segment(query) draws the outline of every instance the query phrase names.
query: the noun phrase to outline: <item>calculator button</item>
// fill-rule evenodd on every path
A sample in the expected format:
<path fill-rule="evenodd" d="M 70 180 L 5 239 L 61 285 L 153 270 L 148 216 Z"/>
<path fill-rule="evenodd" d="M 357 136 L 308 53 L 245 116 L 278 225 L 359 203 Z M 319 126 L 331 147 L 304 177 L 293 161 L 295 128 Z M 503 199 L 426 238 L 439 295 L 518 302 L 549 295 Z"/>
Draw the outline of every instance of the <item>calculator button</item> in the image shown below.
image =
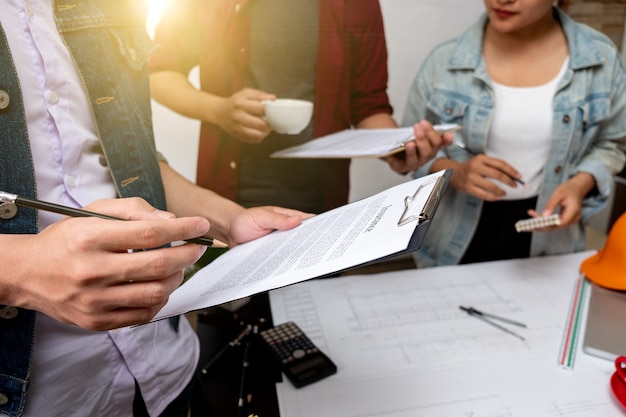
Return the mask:
<path fill-rule="evenodd" d="M 304 350 L 300 349 L 295 349 L 292 354 L 295 359 L 299 359 L 305 356 L 306 354 L 306 352 Z"/>

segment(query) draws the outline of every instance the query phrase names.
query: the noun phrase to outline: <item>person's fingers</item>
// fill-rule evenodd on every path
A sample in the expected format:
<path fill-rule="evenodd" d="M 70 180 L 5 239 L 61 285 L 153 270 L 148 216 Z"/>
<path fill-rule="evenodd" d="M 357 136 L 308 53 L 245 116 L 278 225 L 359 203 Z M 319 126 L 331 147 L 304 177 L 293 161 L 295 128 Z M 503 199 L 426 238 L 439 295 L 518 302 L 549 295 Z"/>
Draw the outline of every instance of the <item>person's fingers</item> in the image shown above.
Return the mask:
<path fill-rule="evenodd" d="M 160 280 L 164 277 L 168 277 L 195 263 L 208 249 L 205 245 L 189 244 L 184 244 L 175 246 L 128 253 L 123 252 L 119 253 L 106 253 L 101 256 L 103 264 L 114 262 L 117 272 L 104 282 L 109 285 L 115 285 L 121 283 L 131 282 Z"/>
<path fill-rule="evenodd" d="M 143 199 L 136 197 L 131 198 L 98 200 L 84 207 L 85 210 L 92 212 L 106 215 L 126 220 L 157 219 L 167 219 L 176 217 L 173 213 L 156 209 Z"/>
<path fill-rule="evenodd" d="M 199 217 L 177 218 L 162 220 L 135 220 L 131 221 L 113 220 L 108 220 L 97 218 L 85 217 L 83 218 L 73 218 L 64 220 L 67 224 L 67 233 L 72 236 L 72 240 L 68 243 L 75 252 L 98 249 L 111 252 L 157 248 L 173 242 L 194 238 L 206 235 L 210 228 L 209 220 Z"/>

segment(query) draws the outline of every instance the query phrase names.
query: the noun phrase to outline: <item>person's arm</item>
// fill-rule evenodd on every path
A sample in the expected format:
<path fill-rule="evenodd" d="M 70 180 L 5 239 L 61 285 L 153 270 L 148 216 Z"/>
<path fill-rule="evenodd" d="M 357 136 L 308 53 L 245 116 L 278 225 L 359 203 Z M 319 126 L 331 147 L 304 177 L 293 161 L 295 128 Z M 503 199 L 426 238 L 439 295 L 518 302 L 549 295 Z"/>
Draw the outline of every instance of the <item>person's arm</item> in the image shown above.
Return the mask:
<path fill-rule="evenodd" d="M 194 119 L 205 122 L 217 124 L 218 117 L 217 113 L 214 109 L 220 106 L 225 99 L 199 90 L 192 84 L 184 74 L 174 71 L 161 71 L 150 74 L 150 87 L 152 98 L 181 115 Z"/>
<path fill-rule="evenodd" d="M 171 168 L 166 162 L 160 162 L 161 169 L 166 195 L 168 209 L 179 216 L 201 216 L 206 218 L 212 223 L 208 235 L 225 242 L 232 246 L 255 239 L 276 230 L 290 229 L 299 225 L 304 218 L 309 218 L 313 215 L 285 208 L 271 206 L 246 209 L 236 203 L 221 196 L 207 189 L 202 188 L 191 182 Z"/>
<path fill-rule="evenodd" d="M 252 89 L 245 89 L 236 93 L 229 97 L 220 97 L 198 89 L 192 85 L 184 74 L 174 71 L 157 71 L 150 74 L 150 88 L 152 96 L 156 101 L 184 116 L 219 126 L 232 137 L 247 143 L 260 143 L 271 131 L 271 127 L 264 118 L 264 107 L 262 101 L 275 99 L 275 95 Z"/>
<path fill-rule="evenodd" d="M 164 306 L 170 293 L 181 284 L 185 267 L 196 262 L 207 248 L 200 245 L 188 244 L 162 249 L 165 244 L 206 234 L 210 225 L 206 219 L 199 217 L 176 218 L 170 213 L 157 210 L 140 198 L 99 200 L 87 206 L 88 210 L 126 219 L 133 221 L 106 220 L 92 217 L 66 218 L 51 225 L 37 234 L 28 235 L 14 234 L 0 234 L 0 243 L 5 248 L 0 253 L 3 272 L 0 276 L 0 305 L 8 305 L 38 311 L 64 323 L 77 325 L 90 330 L 103 330 L 147 322 Z M 160 249 L 142 250 L 148 248 Z"/>

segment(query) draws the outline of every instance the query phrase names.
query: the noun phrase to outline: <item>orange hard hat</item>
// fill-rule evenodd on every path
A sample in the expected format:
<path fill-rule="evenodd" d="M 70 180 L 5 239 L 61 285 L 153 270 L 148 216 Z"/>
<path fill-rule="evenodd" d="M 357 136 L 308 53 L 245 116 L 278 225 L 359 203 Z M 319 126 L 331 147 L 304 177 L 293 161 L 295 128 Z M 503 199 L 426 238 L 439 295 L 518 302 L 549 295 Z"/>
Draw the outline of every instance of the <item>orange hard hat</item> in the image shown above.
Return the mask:
<path fill-rule="evenodd" d="M 583 261 L 580 268 L 585 277 L 596 284 L 609 289 L 618 290 L 626 290 L 626 212 L 619 217 L 610 230 L 604 247 L 595 254 Z"/>

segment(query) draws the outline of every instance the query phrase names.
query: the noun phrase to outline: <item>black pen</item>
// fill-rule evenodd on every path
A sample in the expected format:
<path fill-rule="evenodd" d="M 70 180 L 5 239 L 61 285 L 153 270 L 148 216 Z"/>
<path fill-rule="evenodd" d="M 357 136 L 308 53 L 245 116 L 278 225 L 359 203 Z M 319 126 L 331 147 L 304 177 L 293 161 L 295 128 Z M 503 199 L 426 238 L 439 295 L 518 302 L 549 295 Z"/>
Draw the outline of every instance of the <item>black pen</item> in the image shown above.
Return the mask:
<path fill-rule="evenodd" d="M 206 375 L 211 367 L 232 347 L 239 345 L 242 339 L 249 334 L 252 329 L 252 325 L 247 325 L 237 337 L 231 341 L 226 344 L 201 370 L 201 373 Z"/>
<path fill-rule="evenodd" d="M 524 337 L 514 332 L 509 329 L 494 322 L 487 318 L 491 318 L 526 328 L 525 324 L 502 317 L 480 311 L 472 307 L 459 306 L 460 309 L 464 311 L 471 316 L 475 317 L 497 328 L 523 340 L 525 340 Z"/>
<path fill-rule="evenodd" d="M 246 371 L 249 366 L 248 357 L 249 348 L 251 343 L 248 341 L 245 346 L 244 351 L 242 363 L 242 370 L 240 384 L 240 391 L 238 403 L 238 407 L 239 409 L 243 408 L 245 404 L 244 401 L 244 397 L 245 377 Z"/>
<path fill-rule="evenodd" d="M 124 219 L 103 214 L 57 204 L 21 196 L 2 191 L 0 191 L 0 203 L 11 203 L 19 206 L 42 210 L 59 214 L 72 217 L 95 217 L 108 220 L 126 221 Z M 226 244 L 216 239 L 203 237 L 196 237 L 198 238 L 185 239 L 184 242 L 194 243 L 216 248 L 223 248 L 228 246 Z"/>
<path fill-rule="evenodd" d="M 478 156 L 478 153 L 475 152 L 466 147 L 465 144 L 458 142 L 454 142 L 455 146 L 463 150 L 467 153 L 472 156 Z M 525 187 L 527 187 L 526 183 L 522 180 L 505 173 L 507 176 L 517 183 Z"/>

